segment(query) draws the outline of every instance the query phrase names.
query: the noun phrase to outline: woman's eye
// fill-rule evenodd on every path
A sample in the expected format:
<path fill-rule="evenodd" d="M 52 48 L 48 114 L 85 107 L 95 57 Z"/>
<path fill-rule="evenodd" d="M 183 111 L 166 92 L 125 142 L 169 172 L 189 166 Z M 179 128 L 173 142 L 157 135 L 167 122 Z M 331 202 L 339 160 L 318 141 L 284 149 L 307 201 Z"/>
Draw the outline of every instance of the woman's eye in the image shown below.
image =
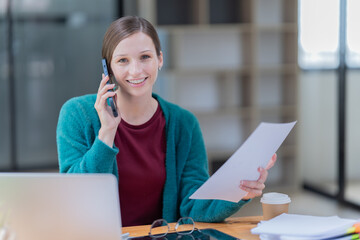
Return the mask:
<path fill-rule="evenodd" d="M 121 60 L 120 58 L 118 62 L 121 63 L 126 63 L 127 61 L 127 59 L 123 58 Z"/>
<path fill-rule="evenodd" d="M 142 55 L 141 58 L 143 60 L 149 59 L 151 57 L 148 55 Z"/>

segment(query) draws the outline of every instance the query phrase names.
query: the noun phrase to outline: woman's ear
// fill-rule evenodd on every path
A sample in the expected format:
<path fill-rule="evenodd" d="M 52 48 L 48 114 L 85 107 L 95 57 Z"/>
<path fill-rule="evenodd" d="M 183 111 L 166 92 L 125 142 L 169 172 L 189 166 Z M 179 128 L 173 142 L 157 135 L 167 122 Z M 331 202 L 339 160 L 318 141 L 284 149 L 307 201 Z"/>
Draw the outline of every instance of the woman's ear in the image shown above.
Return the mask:
<path fill-rule="evenodd" d="M 163 65 L 163 55 L 162 51 L 160 51 L 160 55 L 158 57 L 159 61 L 158 66 L 158 70 L 162 70 L 161 69 Z"/>

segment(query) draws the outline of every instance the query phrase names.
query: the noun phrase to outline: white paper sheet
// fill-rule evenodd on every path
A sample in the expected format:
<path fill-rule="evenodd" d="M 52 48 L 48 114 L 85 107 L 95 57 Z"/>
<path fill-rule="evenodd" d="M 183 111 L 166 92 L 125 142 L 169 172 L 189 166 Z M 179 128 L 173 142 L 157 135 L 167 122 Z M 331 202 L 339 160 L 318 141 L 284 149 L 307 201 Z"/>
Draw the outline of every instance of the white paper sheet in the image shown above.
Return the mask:
<path fill-rule="evenodd" d="M 258 234 L 266 238 L 275 238 L 285 240 L 317 240 L 329 238 L 345 234 L 347 229 L 357 222 L 357 220 L 351 219 L 344 219 L 337 216 L 332 216 L 328 217 L 305 215 L 291 214 L 287 214 L 285 213 L 270 220 L 260 222 L 257 227 L 250 230 L 254 234 Z"/>
<path fill-rule="evenodd" d="M 242 180 L 257 180 L 259 176 L 258 167 L 262 167 L 265 168 L 272 156 L 278 149 L 296 123 L 296 121 L 289 123 L 261 123 L 243 144 L 203 185 L 194 193 L 189 197 L 192 199 L 216 199 L 225 200 L 233 202 L 239 202 L 247 193 L 239 188 L 240 182 Z"/>

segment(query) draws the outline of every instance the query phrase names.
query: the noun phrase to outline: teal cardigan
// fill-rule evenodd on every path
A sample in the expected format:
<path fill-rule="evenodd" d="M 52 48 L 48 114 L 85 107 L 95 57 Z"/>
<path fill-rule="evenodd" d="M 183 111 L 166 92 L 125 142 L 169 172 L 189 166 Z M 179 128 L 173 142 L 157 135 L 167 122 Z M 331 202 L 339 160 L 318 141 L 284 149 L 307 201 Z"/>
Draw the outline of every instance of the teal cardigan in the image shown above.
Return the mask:
<path fill-rule="evenodd" d="M 155 94 L 152 95 L 159 103 L 166 119 L 166 178 L 163 195 L 163 218 L 170 222 L 176 221 L 179 217 L 190 216 L 196 221 L 211 222 L 220 222 L 240 209 L 247 201 L 242 201 L 235 203 L 219 200 L 194 200 L 188 198 L 209 178 L 208 169 L 208 164 L 205 147 L 199 124 L 195 116 L 190 112 L 164 100 Z M 111 173 L 118 177 L 118 170 L 116 158 L 118 151 L 116 147 L 110 147 L 98 139 L 98 133 L 101 125 L 94 104 L 97 96 L 93 94 L 69 99 L 61 108 L 57 128 L 57 139 L 58 155 L 60 172 L 65 173 Z"/>

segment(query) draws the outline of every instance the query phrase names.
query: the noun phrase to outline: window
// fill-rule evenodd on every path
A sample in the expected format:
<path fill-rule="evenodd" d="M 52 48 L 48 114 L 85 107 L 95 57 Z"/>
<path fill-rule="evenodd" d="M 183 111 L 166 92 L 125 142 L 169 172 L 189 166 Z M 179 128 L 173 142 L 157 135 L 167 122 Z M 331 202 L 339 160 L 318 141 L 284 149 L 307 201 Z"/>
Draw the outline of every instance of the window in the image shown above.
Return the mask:
<path fill-rule="evenodd" d="M 347 29 L 346 36 L 347 40 L 346 55 L 346 63 L 348 67 L 353 68 L 359 68 L 360 66 L 360 33 L 358 29 L 358 25 L 360 21 L 359 8 L 360 10 L 360 1 L 358 0 L 347 0 Z"/>
<path fill-rule="evenodd" d="M 299 49 L 298 60 L 299 64 L 302 69 L 333 69 L 338 67 L 339 63 L 339 44 L 340 0 L 299 0 Z M 346 46 L 346 65 L 351 68 L 360 68 L 360 32 L 357 28 L 360 21 L 359 8 L 360 10 L 360 0 L 347 0 L 347 13 Z"/>
<path fill-rule="evenodd" d="M 299 0 L 299 48 L 298 61 L 301 68 L 306 69 L 331 69 L 336 68 L 339 64 L 339 59 L 338 55 L 339 47 L 339 10 L 340 4 L 339 0 Z"/>

